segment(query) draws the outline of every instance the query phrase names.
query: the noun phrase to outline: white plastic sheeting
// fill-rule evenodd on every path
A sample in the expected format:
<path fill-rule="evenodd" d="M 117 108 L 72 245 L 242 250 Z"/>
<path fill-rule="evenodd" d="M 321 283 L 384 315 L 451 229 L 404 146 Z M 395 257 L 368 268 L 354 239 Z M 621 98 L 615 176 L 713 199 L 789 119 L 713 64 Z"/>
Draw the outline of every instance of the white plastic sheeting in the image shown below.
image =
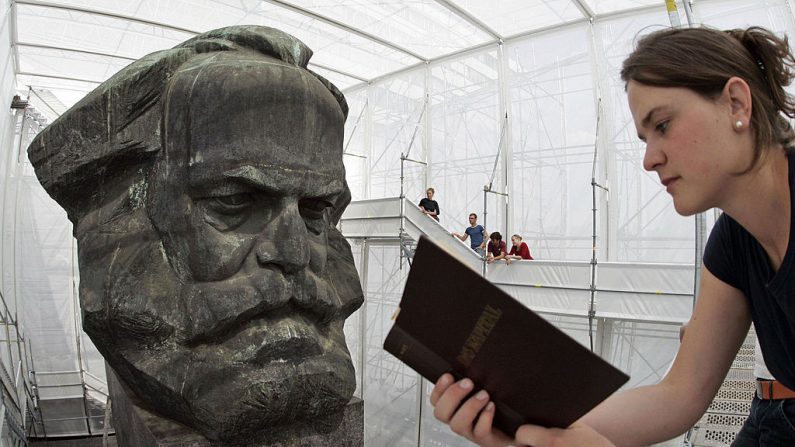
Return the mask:
<path fill-rule="evenodd" d="M 275 26 L 299 37 L 317 52 L 312 67 L 344 89 L 379 77 L 449 55 L 545 29 L 607 16 L 622 11 L 661 5 L 660 0 L 504 0 L 486 3 L 472 0 L 417 0 L 413 2 L 356 0 L 330 2 L 313 0 L 133 0 L 125 1 L 85 0 L 6 0 L 14 5 L 12 41 L 18 62 L 17 73 L 26 73 L 23 82 L 30 82 L 36 87 L 55 88 L 63 102 L 70 104 L 77 99 L 70 89 L 84 90 L 107 77 L 102 72 L 113 72 L 127 61 L 138 58 L 150 52 L 172 46 L 197 33 L 220 27 L 244 23 Z"/>
<path fill-rule="evenodd" d="M 33 117 L 28 111 L 7 109 L 0 117 L 0 218 L 0 265 L 2 272 L 0 276 L 0 365 L 0 388 L 2 395 L 0 407 L 0 444 L 10 446 L 16 445 L 30 433 L 41 432 L 41 424 L 35 424 L 29 415 L 29 411 L 40 419 L 33 406 L 35 392 L 29 383 L 29 373 L 32 369 L 31 337 L 22 324 L 26 319 L 24 304 L 20 295 L 32 283 L 35 288 L 40 281 L 29 281 L 36 275 L 34 271 L 20 271 L 23 267 L 19 261 L 23 253 L 16 244 L 19 236 L 18 231 L 26 215 L 18 211 L 25 204 L 19 193 L 27 188 L 27 181 L 19 155 L 28 137 L 38 130 L 37 117 Z M 0 52 L 0 101 L 10 106 L 15 88 L 13 60 L 10 52 Z M 0 49 L 10 45 L 8 29 L 10 25 L 6 15 L 0 23 L 0 42 Z"/>
<path fill-rule="evenodd" d="M 371 85 L 347 89 L 351 107 L 353 137 L 348 141 L 347 152 L 366 158 L 348 157 L 349 180 L 355 200 L 400 196 L 400 154 L 408 153 L 427 165 L 404 164 L 404 196 L 419 201 L 426 186 L 433 186 L 442 210 L 441 223 L 451 231 L 462 231 L 470 212 L 476 212 L 487 230 L 521 234 L 541 259 L 590 260 L 592 227 L 591 176 L 596 151 L 596 181 L 608 190 L 597 189 L 598 259 L 619 262 L 693 263 L 693 219 L 677 215 L 657 176 L 642 169 L 643 144 L 638 140 L 618 73 L 621 62 L 639 34 L 668 25 L 668 16 L 662 2 L 636 2 L 637 12 L 608 15 L 590 22 L 577 21 L 541 32 L 505 39 L 503 46 L 495 44 L 436 61 L 422 67 L 376 80 Z M 783 34 L 795 30 L 790 6 L 786 0 L 767 0 L 759 2 L 701 0 L 693 7 L 696 21 L 726 28 L 761 24 Z M 491 184 L 492 190 L 508 197 L 489 194 L 484 208 L 484 186 Z M 606 14 L 616 3 L 604 3 Z"/>

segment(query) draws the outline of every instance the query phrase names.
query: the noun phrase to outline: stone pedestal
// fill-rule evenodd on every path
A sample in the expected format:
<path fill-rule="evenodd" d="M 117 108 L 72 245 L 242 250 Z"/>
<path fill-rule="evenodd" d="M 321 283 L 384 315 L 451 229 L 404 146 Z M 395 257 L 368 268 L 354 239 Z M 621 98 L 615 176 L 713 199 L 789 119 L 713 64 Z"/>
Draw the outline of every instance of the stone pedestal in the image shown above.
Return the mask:
<path fill-rule="evenodd" d="M 121 447 L 212 447 L 229 446 L 229 443 L 211 441 L 181 423 L 153 414 L 136 403 L 134 397 L 129 396 L 111 368 L 106 364 L 107 376 L 112 408 L 113 426 L 116 432 L 117 443 Z M 353 398 L 344 409 L 342 414 L 334 415 L 308 422 L 264 431 L 238 445 L 250 447 L 307 447 L 314 446 L 363 447 L 363 424 L 364 408 L 362 399 Z"/>

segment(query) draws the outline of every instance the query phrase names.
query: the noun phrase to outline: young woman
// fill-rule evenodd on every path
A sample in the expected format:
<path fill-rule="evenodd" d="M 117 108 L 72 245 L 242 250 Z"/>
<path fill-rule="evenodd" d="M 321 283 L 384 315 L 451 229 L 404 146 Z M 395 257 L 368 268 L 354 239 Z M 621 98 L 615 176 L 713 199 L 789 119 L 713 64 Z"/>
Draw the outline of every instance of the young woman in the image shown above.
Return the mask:
<path fill-rule="evenodd" d="M 465 399 L 475 385 L 467 378 L 455 384 L 448 373 L 439 378 L 431 396 L 435 416 L 460 434 L 483 446 L 526 445 L 535 446 L 576 446 L 645 445 L 670 439 L 683 433 L 701 417 L 718 390 L 753 320 L 767 365 L 777 381 L 761 385 L 752 404 L 750 417 L 734 445 L 795 445 L 795 377 L 795 233 L 793 229 L 793 185 L 795 181 L 795 156 L 788 155 L 794 133 L 783 115 L 795 117 L 795 102 L 782 89 L 792 81 L 794 61 L 786 40 L 756 26 L 745 30 L 720 31 L 704 28 L 662 30 L 644 37 L 623 65 L 621 75 L 626 84 L 629 104 L 639 137 L 647 144 L 643 168 L 657 173 L 680 214 L 690 215 L 716 207 L 724 211 L 712 231 L 705 251 L 700 295 L 673 366 L 660 383 L 615 394 L 567 429 L 547 429 L 527 424 L 509 436 L 491 428 L 495 408 L 485 390 Z"/>
<path fill-rule="evenodd" d="M 426 198 L 421 199 L 418 205 L 423 213 L 439 221 L 439 217 L 440 211 L 438 203 L 433 199 L 435 192 L 434 188 L 429 187 L 426 191 Z"/>
<path fill-rule="evenodd" d="M 531 256 L 528 245 L 522 241 L 522 237 L 518 234 L 514 234 L 511 238 L 512 244 L 511 250 L 505 258 L 508 265 L 510 265 L 513 260 L 531 260 L 535 259 Z"/>

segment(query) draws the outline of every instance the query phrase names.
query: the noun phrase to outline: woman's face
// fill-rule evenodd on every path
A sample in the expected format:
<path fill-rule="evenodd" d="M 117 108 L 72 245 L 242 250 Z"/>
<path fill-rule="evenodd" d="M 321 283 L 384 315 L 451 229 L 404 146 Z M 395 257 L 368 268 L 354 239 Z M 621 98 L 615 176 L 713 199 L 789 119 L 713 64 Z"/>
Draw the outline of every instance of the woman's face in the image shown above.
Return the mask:
<path fill-rule="evenodd" d="M 426 195 L 429 200 L 433 198 L 434 192 L 431 190 L 427 190 L 426 193 Z"/>
<path fill-rule="evenodd" d="M 736 184 L 737 174 L 747 169 L 753 158 L 752 144 L 748 144 L 748 132 L 744 132 L 745 139 L 737 137 L 742 134 L 734 127 L 736 115 L 730 94 L 727 89 L 715 100 L 707 99 L 691 90 L 683 88 L 659 87 L 650 86 L 631 81 L 627 85 L 629 105 L 639 137 L 647 144 L 642 166 L 647 170 L 656 172 L 662 184 L 673 199 L 677 212 L 682 215 L 691 215 L 713 207 L 721 207 L 732 194 L 732 186 Z"/>
<path fill-rule="evenodd" d="M 519 247 L 521 240 L 521 239 L 514 237 L 511 238 L 511 239 L 513 246 Z"/>

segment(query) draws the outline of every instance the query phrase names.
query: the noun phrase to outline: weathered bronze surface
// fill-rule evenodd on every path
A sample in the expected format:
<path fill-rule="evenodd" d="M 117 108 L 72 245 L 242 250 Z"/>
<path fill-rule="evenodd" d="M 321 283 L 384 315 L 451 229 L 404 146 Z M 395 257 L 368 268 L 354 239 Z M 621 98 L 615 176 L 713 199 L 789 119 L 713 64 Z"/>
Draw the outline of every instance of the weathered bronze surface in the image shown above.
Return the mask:
<path fill-rule="evenodd" d="M 343 332 L 344 319 L 362 304 L 363 296 L 350 247 L 334 226 L 350 200 L 342 158 L 343 128 L 348 109 L 343 96 L 331 83 L 305 68 L 312 51 L 292 36 L 266 27 L 238 26 L 207 32 L 168 50 L 147 55 L 113 76 L 39 134 L 28 151 L 42 185 L 69 214 L 79 246 L 80 294 L 84 329 L 127 387 L 152 411 L 186 424 L 213 440 L 238 440 L 343 409 L 355 389 L 355 376 Z"/>

